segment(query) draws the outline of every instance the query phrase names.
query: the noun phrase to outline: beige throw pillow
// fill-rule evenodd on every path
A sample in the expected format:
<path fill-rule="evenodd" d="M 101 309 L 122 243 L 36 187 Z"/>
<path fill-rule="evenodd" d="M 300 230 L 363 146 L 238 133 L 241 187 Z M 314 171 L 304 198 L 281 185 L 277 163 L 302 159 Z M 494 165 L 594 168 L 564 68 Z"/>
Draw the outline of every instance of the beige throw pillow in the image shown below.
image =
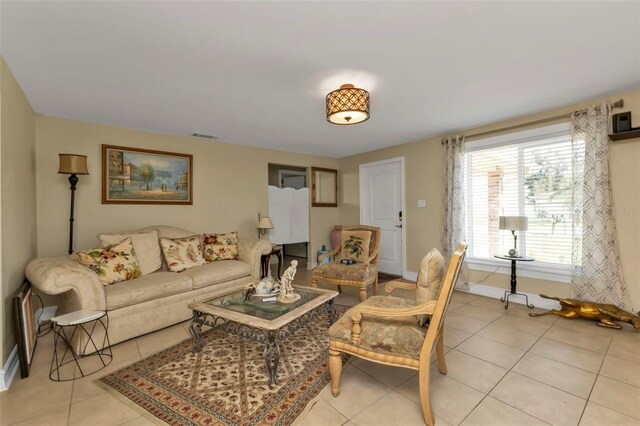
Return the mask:
<path fill-rule="evenodd" d="M 142 275 L 132 242 L 130 238 L 123 239 L 123 241 L 100 248 L 76 252 L 79 262 L 93 270 L 99 277 L 103 285 L 106 286 L 119 282 L 136 278 Z"/>
<path fill-rule="evenodd" d="M 160 239 L 161 248 L 169 271 L 176 272 L 180 272 L 193 267 L 203 265 L 207 262 L 203 259 L 202 247 L 199 236 L 195 235 L 190 237 L 173 239 L 165 238 Z"/>
<path fill-rule="evenodd" d="M 437 301 L 441 291 L 445 268 L 445 261 L 441 253 L 434 247 L 430 252 L 425 255 L 420 264 L 416 290 L 416 303 L 417 305 L 429 302 L 433 302 Z M 425 324 L 427 317 L 425 314 L 418 317 L 418 321 L 421 326 Z"/>
<path fill-rule="evenodd" d="M 238 232 L 228 232 L 230 233 L 218 234 L 203 234 L 204 246 L 204 257 L 207 262 L 222 260 L 234 260 L 238 259 Z"/>
<path fill-rule="evenodd" d="M 158 239 L 158 230 L 153 230 L 149 232 L 139 233 L 105 234 L 98 235 L 98 238 L 103 247 L 122 241 L 126 238 L 130 238 L 136 253 L 137 258 L 139 262 L 142 275 L 148 274 L 158 270 L 162 267 L 162 256 Z"/>
<path fill-rule="evenodd" d="M 355 231 L 341 230 L 342 245 L 340 255 L 342 259 L 350 259 L 358 262 L 362 262 L 369 257 L 369 249 L 371 237 L 371 231 Z"/>

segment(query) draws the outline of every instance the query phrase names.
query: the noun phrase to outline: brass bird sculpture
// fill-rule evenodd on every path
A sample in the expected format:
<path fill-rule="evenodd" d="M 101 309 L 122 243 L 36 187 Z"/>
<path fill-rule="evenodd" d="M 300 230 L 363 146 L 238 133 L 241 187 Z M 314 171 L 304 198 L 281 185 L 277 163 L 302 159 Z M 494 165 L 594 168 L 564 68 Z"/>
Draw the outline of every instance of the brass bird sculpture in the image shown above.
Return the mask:
<path fill-rule="evenodd" d="M 620 321 L 629 323 L 636 329 L 640 329 L 640 312 L 636 314 L 623 310 L 612 304 L 603 304 L 583 301 L 576 299 L 566 299 L 539 294 L 544 298 L 558 301 L 563 309 L 559 310 L 554 309 L 540 313 L 530 313 L 529 316 L 534 317 L 546 315 L 556 315 L 568 318 L 581 318 L 598 321 L 597 325 L 599 326 L 617 329 L 623 328 L 615 321 Z"/>

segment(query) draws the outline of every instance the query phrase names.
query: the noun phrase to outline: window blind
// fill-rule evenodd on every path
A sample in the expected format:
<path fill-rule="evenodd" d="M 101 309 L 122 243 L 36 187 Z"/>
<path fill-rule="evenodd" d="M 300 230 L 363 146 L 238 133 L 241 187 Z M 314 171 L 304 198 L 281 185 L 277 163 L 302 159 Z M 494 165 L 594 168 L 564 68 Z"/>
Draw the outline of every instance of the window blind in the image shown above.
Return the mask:
<path fill-rule="evenodd" d="M 572 141 L 568 134 L 519 143 L 507 143 L 487 148 L 479 147 L 466 153 L 465 160 L 466 219 L 470 256 L 480 258 L 492 258 L 497 254 L 506 254 L 515 242 L 510 231 L 499 230 L 499 216 L 528 216 L 528 231 L 517 231 L 519 254 L 534 257 L 536 261 L 570 266 L 572 259 L 572 227 L 576 218 L 572 209 Z M 583 143 L 577 141 L 579 149 Z M 580 228 L 579 219 L 575 225 Z"/>

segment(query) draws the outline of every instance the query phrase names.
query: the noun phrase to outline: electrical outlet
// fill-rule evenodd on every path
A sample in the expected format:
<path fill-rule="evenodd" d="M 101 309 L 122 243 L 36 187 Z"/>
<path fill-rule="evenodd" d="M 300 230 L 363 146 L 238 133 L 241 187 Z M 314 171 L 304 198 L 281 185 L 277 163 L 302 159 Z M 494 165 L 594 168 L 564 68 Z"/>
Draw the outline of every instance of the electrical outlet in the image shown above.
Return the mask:
<path fill-rule="evenodd" d="M 424 200 L 418 200 L 418 208 L 425 208 L 426 206 L 426 201 Z"/>

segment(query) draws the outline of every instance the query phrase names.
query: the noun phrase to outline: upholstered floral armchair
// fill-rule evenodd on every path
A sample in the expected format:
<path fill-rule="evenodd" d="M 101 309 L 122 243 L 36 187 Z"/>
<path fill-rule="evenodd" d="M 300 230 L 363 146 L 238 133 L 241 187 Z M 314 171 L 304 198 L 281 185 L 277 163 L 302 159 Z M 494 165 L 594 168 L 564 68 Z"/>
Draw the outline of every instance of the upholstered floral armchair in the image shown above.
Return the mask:
<path fill-rule="evenodd" d="M 321 281 L 337 285 L 341 292 L 341 285 L 358 287 L 360 302 L 367 299 L 367 286 L 372 285 L 374 294 L 377 294 L 378 274 L 378 253 L 380 242 L 380 228 L 363 225 L 342 227 L 342 241 L 339 247 L 329 253 L 319 256 L 320 263 L 325 257 L 336 258 L 332 262 L 322 263 L 312 271 L 311 285 L 317 288 L 317 282 Z M 355 263 L 349 264 L 340 263 L 344 259 L 349 259 Z"/>
<path fill-rule="evenodd" d="M 444 258 L 435 248 L 422 261 L 417 284 L 398 282 L 387 283 L 385 288 L 389 296 L 374 296 L 348 310 L 329 330 L 330 345 L 329 356 L 329 366 L 331 377 L 331 390 L 334 397 L 339 396 L 342 365 L 341 353 L 347 353 L 373 362 L 419 370 L 419 386 L 424 420 L 427 425 L 431 426 L 435 424 L 429 393 L 429 384 L 431 357 L 435 345 L 437 361 L 440 373 L 447 374 L 447 368 L 444 356 L 443 337 L 443 321 L 467 248 L 467 243 L 460 243 L 452 256 L 444 278 Z M 394 297 L 390 295 L 394 288 L 404 288 L 416 291 L 416 300 Z"/>

